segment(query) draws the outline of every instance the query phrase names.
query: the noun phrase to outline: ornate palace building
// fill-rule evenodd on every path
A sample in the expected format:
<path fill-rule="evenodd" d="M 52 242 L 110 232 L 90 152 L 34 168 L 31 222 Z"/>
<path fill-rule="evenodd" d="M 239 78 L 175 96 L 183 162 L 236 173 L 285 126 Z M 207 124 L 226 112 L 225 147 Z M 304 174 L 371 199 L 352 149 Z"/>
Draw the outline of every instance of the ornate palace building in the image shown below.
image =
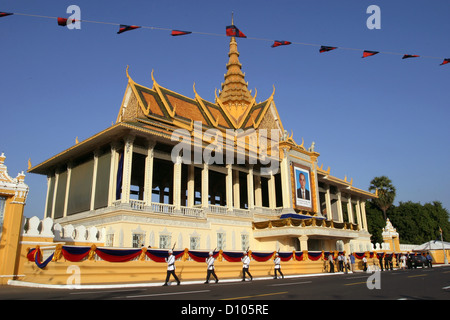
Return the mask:
<path fill-rule="evenodd" d="M 263 102 L 256 102 L 256 94 L 250 92 L 241 67 L 236 39 L 231 36 L 224 83 L 214 102 L 206 101 L 194 90 L 195 98 L 190 98 L 165 88 L 156 82 L 152 71 L 153 87 L 149 88 L 134 82 L 127 71 L 128 82 L 116 122 L 112 126 L 31 168 L 28 172 L 46 175 L 48 183 L 45 215 L 61 225 L 76 225 L 93 226 L 105 232 L 104 236 L 106 246 L 125 247 L 187 248 L 191 250 L 244 250 L 248 249 L 264 251 L 317 250 L 361 251 L 372 250 L 365 212 L 365 201 L 377 196 L 353 186 L 352 182 L 331 176 L 330 171 L 318 166 L 318 155 L 313 146 L 305 149 L 303 141 L 298 145 L 284 127 L 275 106 L 274 93 Z M 74 237 L 71 233 L 63 237 Z"/>

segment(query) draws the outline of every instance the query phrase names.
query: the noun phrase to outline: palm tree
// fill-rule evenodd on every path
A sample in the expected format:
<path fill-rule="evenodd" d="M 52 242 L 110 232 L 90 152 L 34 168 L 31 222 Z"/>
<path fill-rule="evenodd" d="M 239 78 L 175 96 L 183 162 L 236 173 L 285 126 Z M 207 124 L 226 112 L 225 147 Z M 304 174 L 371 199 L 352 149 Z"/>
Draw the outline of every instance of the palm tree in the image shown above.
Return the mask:
<path fill-rule="evenodd" d="M 384 218 L 386 221 L 387 217 L 386 213 L 389 207 L 393 204 L 396 194 L 396 190 L 391 181 L 388 177 L 384 176 L 375 177 L 370 183 L 369 191 L 377 191 L 378 198 L 373 199 L 374 204 L 380 208 L 383 212 Z"/>

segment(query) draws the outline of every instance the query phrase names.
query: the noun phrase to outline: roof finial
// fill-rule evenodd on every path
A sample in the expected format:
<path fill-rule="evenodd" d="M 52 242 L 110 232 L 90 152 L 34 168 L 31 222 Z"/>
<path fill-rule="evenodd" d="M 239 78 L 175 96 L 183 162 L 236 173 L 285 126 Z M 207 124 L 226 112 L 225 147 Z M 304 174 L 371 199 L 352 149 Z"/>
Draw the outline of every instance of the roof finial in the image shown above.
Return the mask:
<path fill-rule="evenodd" d="M 234 25 L 234 18 L 233 17 L 234 13 L 232 10 L 231 21 L 231 25 Z"/>

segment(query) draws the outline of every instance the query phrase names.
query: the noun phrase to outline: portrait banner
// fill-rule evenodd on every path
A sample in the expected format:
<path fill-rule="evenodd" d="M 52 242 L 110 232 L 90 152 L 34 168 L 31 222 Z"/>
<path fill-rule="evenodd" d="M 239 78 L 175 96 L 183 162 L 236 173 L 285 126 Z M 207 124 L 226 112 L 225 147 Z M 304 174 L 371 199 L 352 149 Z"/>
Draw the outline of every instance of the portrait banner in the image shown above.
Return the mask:
<path fill-rule="evenodd" d="M 296 164 L 292 164 L 294 183 L 293 189 L 294 187 L 294 192 L 295 206 L 300 209 L 308 211 L 312 211 L 313 209 L 312 201 L 313 197 L 313 194 L 311 186 L 311 177 L 310 168 Z"/>

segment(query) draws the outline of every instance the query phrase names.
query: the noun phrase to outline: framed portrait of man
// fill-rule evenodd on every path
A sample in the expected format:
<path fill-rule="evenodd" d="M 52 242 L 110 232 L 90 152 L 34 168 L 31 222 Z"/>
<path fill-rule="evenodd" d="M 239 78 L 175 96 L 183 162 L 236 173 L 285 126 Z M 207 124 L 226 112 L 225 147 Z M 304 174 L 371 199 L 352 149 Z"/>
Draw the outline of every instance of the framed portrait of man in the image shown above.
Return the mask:
<path fill-rule="evenodd" d="M 293 165 L 294 182 L 295 204 L 296 206 L 302 209 L 311 210 L 312 208 L 312 200 L 311 183 L 311 179 L 310 172 L 309 168 L 294 164 Z"/>

